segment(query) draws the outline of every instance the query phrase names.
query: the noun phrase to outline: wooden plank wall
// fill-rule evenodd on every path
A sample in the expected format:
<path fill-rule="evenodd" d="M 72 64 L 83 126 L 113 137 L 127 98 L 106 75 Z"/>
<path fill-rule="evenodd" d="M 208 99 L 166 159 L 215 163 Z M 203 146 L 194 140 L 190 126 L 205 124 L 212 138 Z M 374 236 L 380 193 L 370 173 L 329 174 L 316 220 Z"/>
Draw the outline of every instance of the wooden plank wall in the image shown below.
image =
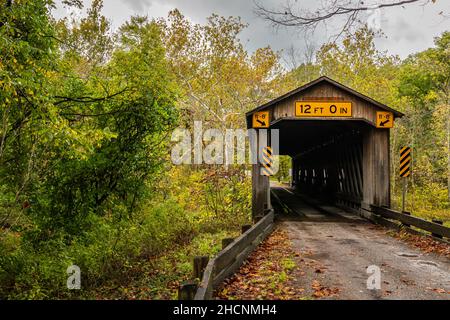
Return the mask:
<path fill-rule="evenodd" d="M 260 170 L 261 166 L 260 164 L 253 164 L 252 167 L 252 217 L 255 218 L 264 214 L 264 210 L 268 208 L 268 200 L 269 178 L 260 174 Z"/>
<path fill-rule="evenodd" d="M 295 102 L 301 100 L 308 100 L 320 98 L 321 99 L 333 99 L 353 102 L 352 103 L 352 111 L 353 113 L 352 118 L 357 119 L 362 119 L 375 124 L 376 110 L 382 111 L 381 109 L 358 97 L 354 96 L 343 90 L 326 83 L 321 83 L 305 91 L 298 95 L 295 95 L 279 103 L 269 110 L 271 110 L 271 122 L 282 118 L 291 117 L 295 117 Z M 333 118 L 333 120 L 344 120 L 349 118 Z"/>
<path fill-rule="evenodd" d="M 370 205 L 383 206 L 390 207 L 390 176 L 389 153 L 389 130 L 378 130 L 375 128 L 369 127 L 364 131 L 363 138 L 363 208 L 370 211 Z"/>
<path fill-rule="evenodd" d="M 256 149 L 258 154 L 255 155 L 258 163 L 252 165 L 252 216 L 255 220 L 255 218 L 263 216 L 265 210 L 271 208 L 270 204 L 269 193 L 270 184 L 269 177 L 261 175 L 261 168 L 262 166 L 259 160 L 262 153 L 262 149 L 270 143 L 267 131 L 258 131 L 256 139 L 257 146 Z"/>

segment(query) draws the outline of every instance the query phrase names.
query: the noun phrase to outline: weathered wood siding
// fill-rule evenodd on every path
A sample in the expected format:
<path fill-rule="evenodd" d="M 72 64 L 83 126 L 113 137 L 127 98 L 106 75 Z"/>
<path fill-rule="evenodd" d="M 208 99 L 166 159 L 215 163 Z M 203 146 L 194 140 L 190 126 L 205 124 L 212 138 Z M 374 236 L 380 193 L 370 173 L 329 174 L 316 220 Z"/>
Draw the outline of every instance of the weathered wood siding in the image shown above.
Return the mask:
<path fill-rule="evenodd" d="M 371 204 L 379 206 L 390 206 L 390 179 L 389 146 L 389 130 L 382 130 L 368 127 L 363 136 L 363 173 L 364 177 L 363 196 L 363 202 L 367 205 Z"/>
<path fill-rule="evenodd" d="M 326 83 L 320 83 L 315 86 L 301 93 L 288 98 L 280 102 L 270 109 L 271 115 L 271 120 L 275 121 L 282 118 L 295 118 L 295 102 L 303 100 L 339 100 L 352 102 L 352 118 L 355 119 L 364 120 L 375 125 L 376 111 L 384 111 L 366 101 L 330 84 Z M 335 120 L 349 120 L 349 118 L 329 118 Z"/>
<path fill-rule="evenodd" d="M 261 175 L 260 172 L 261 164 L 252 165 L 252 216 L 254 217 L 261 216 L 268 207 L 269 200 L 268 197 L 269 181 L 269 177 Z"/>

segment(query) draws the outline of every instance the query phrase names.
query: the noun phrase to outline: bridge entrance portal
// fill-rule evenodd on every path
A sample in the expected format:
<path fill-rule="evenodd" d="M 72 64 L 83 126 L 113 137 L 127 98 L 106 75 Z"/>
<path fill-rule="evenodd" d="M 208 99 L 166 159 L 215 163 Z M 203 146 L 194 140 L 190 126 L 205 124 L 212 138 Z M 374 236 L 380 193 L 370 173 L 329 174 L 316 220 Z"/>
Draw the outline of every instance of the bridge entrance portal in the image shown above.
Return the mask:
<path fill-rule="evenodd" d="M 265 130 L 278 130 L 279 145 L 273 148 L 274 155 L 289 155 L 292 161 L 291 185 L 301 192 L 319 198 L 325 198 L 330 202 L 344 206 L 355 212 L 364 214 L 363 210 L 370 211 L 370 205 L 390 206 L 390 129 L 394 124 L 394 120 L 403 114 L 362 94 L 326 77 L 322 77 L 261 106 L 247 113 L 247 126 L 258 130 L 258 135 L 270 136 Z M 265 164 L 260 162 L 253 166 L 252 178 L 253 184 L 253 216 L 264 215 L 264 210 L 270 208 L 269 177 L 260 173 Z M 266 146 L 271 146 L 271 141 L 258 139 L 259 152 Z"/>

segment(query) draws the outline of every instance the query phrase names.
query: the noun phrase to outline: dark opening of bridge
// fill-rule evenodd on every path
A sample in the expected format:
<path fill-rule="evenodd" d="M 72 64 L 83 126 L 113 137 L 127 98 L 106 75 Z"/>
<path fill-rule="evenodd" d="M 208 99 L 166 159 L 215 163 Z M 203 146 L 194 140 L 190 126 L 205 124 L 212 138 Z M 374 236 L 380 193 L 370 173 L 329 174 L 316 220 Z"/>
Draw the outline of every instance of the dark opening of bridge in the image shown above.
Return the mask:
<path fill-rule="evenodd" d="M 276 154 L 290 156 L 292 160 L 291 185 L 301 192 L 319 198 L 325 198 L 329 201 L 345 206 L 355 211 L 370 210 L 371 205 L 390 206 L 390 169 L 389 130 L 393 125 L 395 119 L 403 114 L 326 77 L 322 77 L 309 83 L 247 113 L 247 125 L 256 129 L 279 130 L 279 147 Z M 261 162 L 253 166 L 253 216 L 263 215 L 264 210 L 270 207 L 269 177 L 260 174 Z M 258 150 L 272 143 L 259 141 Z"/>
<path fill-rule="evenodd" d="M 292 186 L 297 188 L 300 192 L 335 199 L 347 200 L 356 203 L 361 202 L 363 191 L 362 148 L 363 133 L 367 128 L 367 124 L 361 121 L 348 122 L 342 121 L 298 120 L 283 120 L 275 124 L 272 128 L 280 130 L 280 155 L 289 155 L 292 160 Z"/>

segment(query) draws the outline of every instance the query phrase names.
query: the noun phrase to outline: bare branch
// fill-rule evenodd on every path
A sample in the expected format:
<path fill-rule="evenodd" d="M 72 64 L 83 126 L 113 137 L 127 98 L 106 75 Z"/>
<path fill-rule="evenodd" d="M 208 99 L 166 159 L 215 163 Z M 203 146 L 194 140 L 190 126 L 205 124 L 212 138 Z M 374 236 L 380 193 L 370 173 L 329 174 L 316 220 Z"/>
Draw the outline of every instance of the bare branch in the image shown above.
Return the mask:
<path fill-rule="evenodd" d="M 62 3 L 63 4 L 69 6 L 73 6 L 77 8 L 81 9 L 83 8 L 83 4 L 82 0 L 63 0 Z"/>
<path fill-rule="evenodd" d="M 60 99 L 53 104 L 57 105 L 68 102 L 87 103 L 92 103 L 107 100 L 123 93 L 129 89 L 125 88 L 113 94 L 103 97 L 97 97 L 99 98 L 93 97 L 79 97 L 71 98 L 73 97 L 56 96 L 53 98 Z"/>
<path fill-rule="evenodd" d="M 350 27 L 358 21 L 358 15 L 362 12 L 377 9 L 402 6 L 419 2 L 425 4 L 430 2 L 430 0 L 393 0 L 387 3 L 381 0 L 375 3 L 369 4 L 364 1 L 352 0 L 330 0 L 323 3 L 321 8 L 315 11 L 309 10 L 289 1 L 283 6 L 277 9 L 270 9 L 264 6 L 257 0 L 255 0 L 255 13 L 260 17 L 270 22 L 275 26 L 295 27 L 306 30 L 315 28 L 319 23 L 328 21 L 336 17 L 345 17 L 345 23 L 342 29 L 341 33 Z M 435 0 L 431 2 L 436 2 Z"/>

